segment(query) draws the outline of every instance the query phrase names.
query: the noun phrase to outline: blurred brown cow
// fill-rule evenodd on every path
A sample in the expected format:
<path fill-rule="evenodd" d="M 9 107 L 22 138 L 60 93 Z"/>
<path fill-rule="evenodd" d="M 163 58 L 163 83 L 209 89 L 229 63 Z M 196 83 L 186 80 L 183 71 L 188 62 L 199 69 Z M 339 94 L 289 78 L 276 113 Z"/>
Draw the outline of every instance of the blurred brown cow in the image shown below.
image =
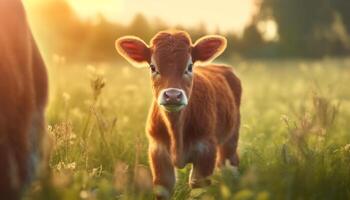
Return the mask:
<path fill-rule="evenodd" d="M 36 168 L 39 158 L 42 137 L 45 131 L 44 113 L 47 99 L 47 75 L 45 65 L 40 54 L 30 31 L 23 6 L 21 0 L 0 0 L 0 161 L 0 193 L 1 199 L 17 199 L 21 198 L 24 188 L 28 184 L 35 174 Z"/>

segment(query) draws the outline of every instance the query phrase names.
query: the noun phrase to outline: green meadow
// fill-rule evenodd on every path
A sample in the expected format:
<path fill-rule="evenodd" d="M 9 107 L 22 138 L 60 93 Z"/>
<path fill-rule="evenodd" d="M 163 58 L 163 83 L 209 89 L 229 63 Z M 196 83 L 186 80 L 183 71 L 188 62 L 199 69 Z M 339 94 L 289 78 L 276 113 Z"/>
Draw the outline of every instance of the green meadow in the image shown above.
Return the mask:
<path fill-rule="evenodd" d="M 236 171 L 228 167 L 223 170 L 217 170 L 212 177 L 212 185 L 205 188 L 191 190 L 187 184 L 190 165 L 177 171 L 177 182 L 172 199 L 177 200 L 191 199 L 216 200 L 276 200 L 285 199 L 289 200 L 318 199 L 350 199 L 350 59 L 296 60 L 272 60 L 239 61 L 232 59 L 224 62 L 231 65 L 243 82 L 243 94 L 241 111 L 242 119 L 239 144 L 240 166 Z M 149 69 L 136 69 L 125 63 L 102 63 L 91 65 L 67 64 L 63 58 L 57 56 L 49 62 L 50 95 L 47 113 L 48 134 L 50 138 L 44 151 L 52 153 L 49 162 L 50 169 L 46 176 L 35 182 L 27 193 L 25 199 L 46 200 L 63 199 L 67 200 L 86 199 L 106 200 L 113 199 L 128 200 L 153 199 L 151 178 L 147 152 L 148 142 L 144 129 L 148 110 L 152 97 L 149 76 Z"/>

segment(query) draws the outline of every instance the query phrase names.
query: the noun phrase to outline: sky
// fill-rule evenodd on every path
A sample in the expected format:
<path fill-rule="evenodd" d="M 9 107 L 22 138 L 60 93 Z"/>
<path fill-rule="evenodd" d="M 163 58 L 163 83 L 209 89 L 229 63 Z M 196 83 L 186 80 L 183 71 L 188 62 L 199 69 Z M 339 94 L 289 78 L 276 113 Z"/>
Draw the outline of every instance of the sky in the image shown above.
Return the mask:
<path fill-rule="evenodd" d="M 99 13 L 101 13 L 111 20 L 119 23 L 126 24 L 131 22 L 135 14 L 140 13 L 144 14 L 150 21 L 160 19 L 170 25 L 182 25 L 186 27 L 197 25 L 201 23 L 204 24 L 209 31 L 213 31 L 219 28 L 222 32 L 230 31 L 241 32 L 247 23 L 249 23 L 252 15 L 255 11 L 255 7 L 254 0 L 171 0 L 67 0 L 82 18 L 93 18 Z M 38 0 L 27 0 L 30 1 L 40 1 Z"/>

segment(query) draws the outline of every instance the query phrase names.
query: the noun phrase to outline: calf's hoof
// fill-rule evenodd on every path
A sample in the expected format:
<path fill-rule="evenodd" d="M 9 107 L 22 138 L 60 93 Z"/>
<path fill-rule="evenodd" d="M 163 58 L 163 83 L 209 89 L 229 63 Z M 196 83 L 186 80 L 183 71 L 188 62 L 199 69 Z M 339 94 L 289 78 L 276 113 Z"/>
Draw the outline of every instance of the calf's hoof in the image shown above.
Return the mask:
<path fill-rule="evenodd" d="M 192 179 L 194 180 L 190 180 L 189 184 L 192 189 L 206 187 L 210 185 L 211 185 L 211 181 L 210 179 L 206 179 L 196 180 Z"/>
<path fill-rule="evenodd" d="M 170 193 L 165 187 L 160 185 L 156 185 L 154 188 L 154 193 L 156 197 L 156 200 L 169 200 L 170 198 Z"/>

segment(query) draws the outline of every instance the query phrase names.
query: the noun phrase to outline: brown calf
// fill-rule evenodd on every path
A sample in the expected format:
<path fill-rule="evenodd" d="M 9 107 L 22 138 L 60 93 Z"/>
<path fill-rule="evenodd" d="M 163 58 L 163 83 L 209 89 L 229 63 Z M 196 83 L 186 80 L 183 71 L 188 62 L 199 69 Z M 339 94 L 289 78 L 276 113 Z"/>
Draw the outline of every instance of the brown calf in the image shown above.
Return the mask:
<path fill-rule="evenodd" d="M 116 41 L 116 48 L 120 54 L 133 64 L 139 66 L 147 62 L 150 67 L 154 100 L 151 107 L 146 128 L 149 138 L 149 156 L 151 164 L 154 185 L 167 190 L 157 194 L 157 199 L 168 199 L 175 182 L 174 166 L 182 169 L 188 162 L 193 164 L 189 182 L 192 187 L 197 187 L 210 183 L 206 178 L 213 173 L 215 165 L 222 166 L 228 158 L 231 165 L 238 166 L 237 144 L 239 135 L 241 87 L 240 81 L 228 67 L 216 65 L 198 66 L 192 66 L 196 62 L 207 62 L 213 59 L 223 52 L 226 46 L 226 39 L 220 36 L 207 36 L 200 39 L 193 45 L 187 32 L 177 31 L 170 32 L 159 32 L 151 41 L 150 46 L 146 45 L 141 39 L 131 36 L 122 37 Z"/>
<path fill-rule="evenodd" d="M 44 113 L 47 96 L 47 78 L 45 66 L 29 29 L 22 3 L 20 0 L 0 0 L 0 161 L 0 193 L 1 199 L 20 199 L 24 186 L 33 178 L 36 164 L 39 158 L 39 149 L 44 128 Z"/>

